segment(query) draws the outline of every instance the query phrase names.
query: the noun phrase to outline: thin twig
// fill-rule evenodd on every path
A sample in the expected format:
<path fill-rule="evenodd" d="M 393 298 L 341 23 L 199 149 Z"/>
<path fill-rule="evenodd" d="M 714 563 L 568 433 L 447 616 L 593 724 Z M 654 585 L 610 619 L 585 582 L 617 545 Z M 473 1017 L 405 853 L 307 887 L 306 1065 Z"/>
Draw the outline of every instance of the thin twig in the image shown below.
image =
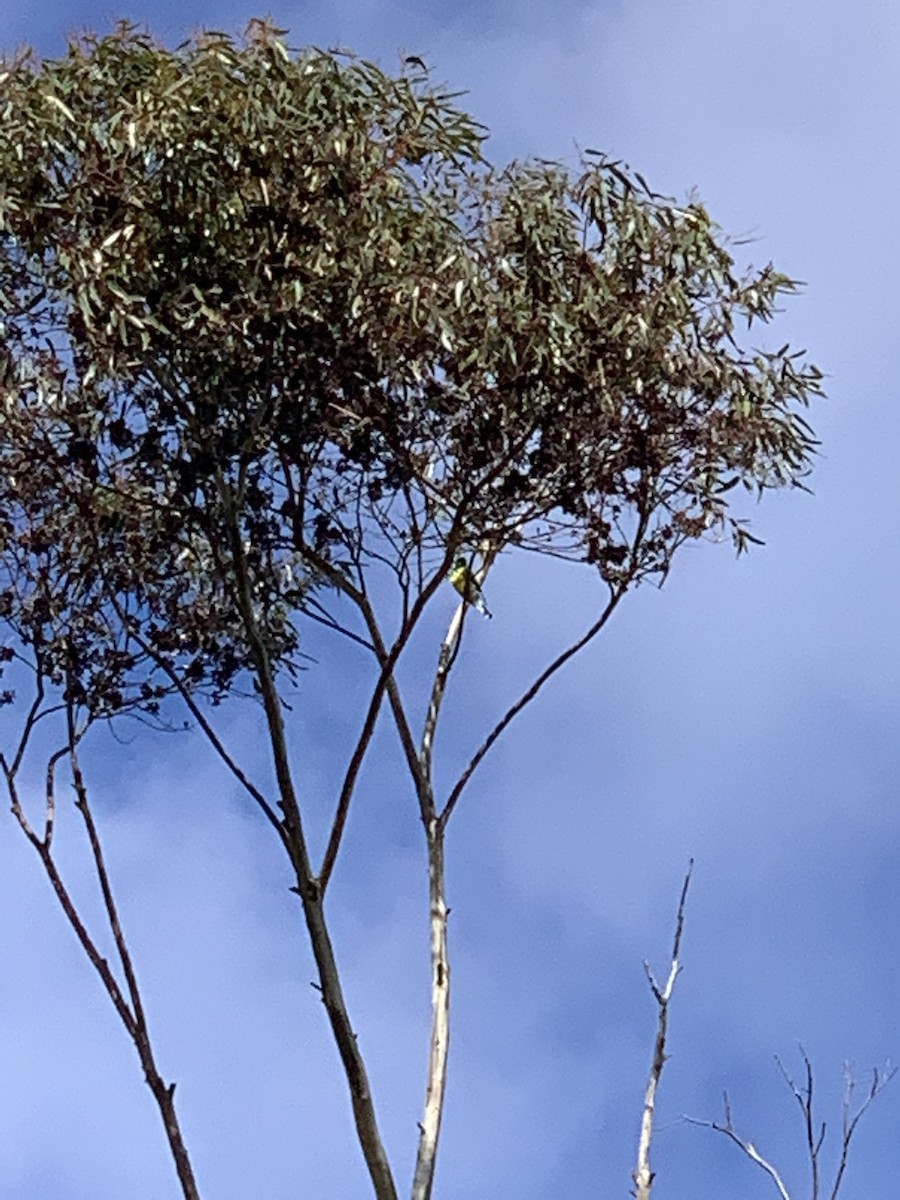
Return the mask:
<path fill-rule="evenodd" d="M 360 635 L 342 625 L 328 613 L 320 603 L 312 598 L 306 598 L 300 609 L 305 616 L 332 631 L 342 635 L 370 652 L 375 652 L 370 642 Z"/>
<path fill-rule="evenodd" d="M 35 696 L 27 714 L 13 760 L 8 769 L 14 778 L 19 770 L 33 730 L 41 715 L 41 710 L 45 695 L 44 678 L 39 657 L 36 652 L 36 662 L 28 665 L 35 668 Z"/>
<path fill-rule="evenodd" d="M 194 697 L 170 662 L 149 643 L 134 629 L 129 627 L 126 615 L 113 597 L 112 603 L 129 636 L 163 672 L 173 685 L 219 758 L 261 810 L 266 818 L 283 840 L 284 832 L 280 819 L 259 788 L 255 786 L 228 751 L 212 725 L 200 708 Z"/>
<path fill-rule="evenodd" d="M 18 792 L 17 780 L 6 762 L 2 761 L 12 813 L 27 839 L 38 854 L 53 889 L 68 921 L 89 960 L 99 975 L 118 1015 L 130 1037 L 134 1040 L 136 1028 L 134 1016 L 111 969 L 87 930 L 63 881 L 48 845 L 35 831 L 27 819 Z"/>
<path fill-rule="evenodd" d="M 618 590 L 613 592 L 610 599 L 598 618 L 583 635 L 558 655 L 509 709 L 490 732 L 473 755 L 451 791 L 439 815 L 441 826 L 445 828 L 453 811 L 470 779 L 492 747 L 519 713 L 533 700 L 548 681 L 572 658 L 589 644 L 604 628 L 625 592 L 628 585 L 624 585 Z"/>

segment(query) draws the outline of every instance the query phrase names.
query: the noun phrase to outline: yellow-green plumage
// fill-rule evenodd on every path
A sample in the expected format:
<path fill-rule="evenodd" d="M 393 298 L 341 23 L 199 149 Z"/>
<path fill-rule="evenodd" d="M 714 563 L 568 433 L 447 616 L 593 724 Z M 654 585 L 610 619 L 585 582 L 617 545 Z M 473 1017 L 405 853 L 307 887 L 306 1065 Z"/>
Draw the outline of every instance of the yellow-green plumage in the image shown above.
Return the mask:
<path fill-rule="evenodd" d="M 457 558 L 448 575 L 450 581 L 461 597 L 478 611 L 488 618 L 492 615 L 489 611 L 484 601 L 480 586 L 473 571 L 463 558 Z"/>

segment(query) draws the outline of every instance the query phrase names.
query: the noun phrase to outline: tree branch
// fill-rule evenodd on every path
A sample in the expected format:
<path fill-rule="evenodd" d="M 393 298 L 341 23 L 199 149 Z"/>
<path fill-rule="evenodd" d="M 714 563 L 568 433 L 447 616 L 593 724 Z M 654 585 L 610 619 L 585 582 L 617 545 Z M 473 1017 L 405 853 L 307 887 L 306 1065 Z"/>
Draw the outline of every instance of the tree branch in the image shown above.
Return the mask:
<path fill-rule="evenodd" d="M 251 592 L 236 511 L 230 487 L 219 473 L 219 487 L 227 517 L 236 585 L 236 599 L 256 668 L 258 683 L 266 715 L 273 761 L 281 800 L 287 844 L 319 977 L 320 990 L 349 1087 L 357 1134 L 377 1200 L 399 1200 L 379 1129 L 365 1064 L 351 1023 L 323 905 L 323 897 L 312 869 L 291 771 L 282 712 L 271 661 L 253 614 Z"/>
<path fill-rule="evenodd" d="M 730 1106 L 726 1092 L 724 1096 L 725 1122 L 721 1123 L 700 1120 L 688 1117 L 684 1118 L 688 1123 L 708 1128 L 725 1135 L 753 1162 L 757 1164 L 772 1180 L 779 1193 L 781 1200 L 791 1200 L 790 1195 L 776 1168 L 759 1154 L 752 1142 L 742 1139 L 734 1130 Z"/>
<path fill-rule="evenodd" d="M 281 821 L 261 791 L 256 787 L 227 750 L 211 723 L 203 713 L 190 690 L 185 685 L 173 666 L 134 630 L 128 629 L 129 635 L 135 642 L 167 676 L 220 759 L 258 806 L 283 842 L 285 838 L 285 832 Z M 121 618 L 125 615 L 116 606 Z"/>
<path fill-rule="evenodd" d="M 632 1176 L 635 1187 L 633 1194 L 636 1200 L 650 1200 L 654 1176 L 650 1164 L 650 1151 L 652 1141 L 656 1099 L 662 1072 L 667 1058 L 666 1050 L 669 1004 L 677 977 L 681 970 L 680 959 L 680 948 L 684 925 L 685 907 L 694 864 L 691 859 L 684 879 L 678 908 L 669 975 L 664 987 L 659 986 L 648 963 L 644 961 L 644 969 L 652 992 L 658 1007 L 657 1030 L 652 1061 L 645 1093 L 639 1142 L 637 1164 Z"/>
<path fill-rule="evenodd" d="M 845 1068 L 845 1095 L 843 1107 L 841 1154 L 833 1185 L 829 1194 L 830 1200 L 837 1200 L 846 1172 L 852 1140 L 862 1117 L 876 1097 L 895 1076 L 896 1068 L 873 1069 L 872 1082 L 865 1099 L 854 1114 L 852 1108 L 854 1084 L 849 1068 Z M 805 1082 L 802 1088 L 797 1086 L 780 1061 L 775 1058 L 782 1076 L 798 1102 L 803 1118 L 811 1170 L 811 1200 L 819 1200 L 821 1192 L 821 1177 L 818 1164 L 819 1155 L 825 1139 L 826 1127 L 824 1121 L 818 1128 L 814 1117 L 813 1096 L 813 1074 L 810 1061 L 804 1050 L 800 1047 L 805 1069 Z M 734 1129 L 727 1093 L 724 1098 L 725 1110 L 725 1124 L 684 1117 L 689 1123 L 705 1127 L 726 1135 L 754 1162 L 766 1171 L 779 1191 L 782 1200 L 792 1200 L 777 1170 L 759 1154 L 752 1142 L 739 1137 Z"/>
<path fill-rule="evenodd" d="M 452 559 L 452 549 L 449 545 L 440 566 L 419 594 L 390 650 L 386 646 L 373 608 L 366 595 L 353 588 L 351 597 L 359 608 L 367 627 L 380 669 L 380 673 L 371 697 L 362 730 L 354 748 L 341 789 L 321 870 L 318 877 L 320 889 L 324 890 L 330 880 L 345 827 L 350 804 L 361 768 L 372 738 L 383 699 L 387 692 L 405 758 L 412 777 L 423 821 L 427 823 L 433 801 L 427 772 L 423 771 L 410 726 L 394 676 L 396 665 L 416 627 L 425 607 L 442 582 Z"/>
<path fill-rule="evenodd" d="M 798 1102 L 803 1117 L 811 1175 L 811 1200 L 819 1200 L 820 1190 L 819 1167 L 819 1155 L 826 1131 L 824 1122 L 817 1136 L 815 1131 L 813 1093 L 813 1074 L 810 1060 L 801 1045 L 799 1049 L 805 1068 L 805 1086 L 802 1093 L 789 1075 L 780 1059 L 776 1056 L 775 1060 L 785 1082 Z"/>
<path fill-rule="evenodd" d="M 446 903 L 446 890 L 444 848 L 444 832 L 436 818 L 432 818 L 427 829 L 429 886 L 430 932 L 430 953 L 432 972 L 432 1018 L 424 1111 L 420 1126 L 415 1169 L 411 1195 L 412 1200 L 431 1200 L 446 1088 L 450 1030 L 450 970 L 448 944 L 448 922 L 449 910 Z"/>
<path fill-rule="evenodd" d="M 830 1194 L 830 1200 L 837 1200 L 848 1162 L 850 1146 L 859 1123 L 862 1117 L 877 1096 L 897 1074 L 897 1068 L 873 1068 L 871 1084 L 866 1098 L 852 1117 L 852 1097 L 855 1085 L 849 1067 L 845 1067 L 845 1094 L 843 1106 L 842 1137 L 842 1150 L 833 1188 Z"/>
<path fill-rule="evenodd" d="M 49 851 L 51 847 L 55 824 L 55 771 L 57 763 L 70 751 L 67 744 L 56 751 L 48 757 L 45 780 L 45 816 L 44 841 Z"/>
<path fill-rule="evenodd" d="M 90 807 L 87 790 L 77 753 L 78 734 L 75 728 L 73 707 L 70 702 L 67 707 L 68 751 L 76 797 L 76 805 L 85 823 L 97 878 L 100 886 L 109 925 L 128 987 L 133 1023 L 129 1031 L 145 1073 L 145 1077 L 159 1109 L 185 1200 L 199 1200 L 199 1194 L 188 1152 L 181 1131 L 174 1104 L 175 1085 L 165 1083 L 157 1068 L 141 994 L 115 902 L 99 836 Z"/>
<path fill-rule="evenodd" d="M 4 773 L 13 814 L 24 834 L 37 853 L 63 912 L 91 964 L 99 976 L 114 1008 L 137 1052 L 162 1119 L 184 1200 L 201 1200 L 174 1107 L 174 1085 L 166 1085 L 156 1069 L 149 1033 L 138 987 L 116 908 L 97 830 L 89 807 L 86 787 L 75 750 L 85 731 L 76 730 L 71 702 L 67 704 L 67 744 L 49 757 L 46 773 L 46 809 L 44 838 L 39 837 L 26 817 L 18 792 L 17 776 L 28 742 L 27 736 L 21 741 L 12 765 L 0 754 L 0 768 Z M 56 808 L 55 789 L 55 765 L 67 754 L 71 763 L 77 804 L 85 821 L 95 869 L 103 897 L 109 924 L 125 974 L 131 1003 L 126 999 L 113 972 L 80 916 L 53 857 L 51 848 Z M 34 725 L 32 720 L 28 727 L 29 734 Z"/>
<path fill-rule="evenodd" d="M 411 1200 L 431 1200 L 446 1088 L 450 1030 L 450 973 L 444 847 L 444 829 L 436 814 L 432 795 L 429 795 L 427 817 L 424 821 L 428 856 L 430 930 L 430 952 L 432 975 L 431 1009 L 432 1013 L 425 1101 L 419 1137 Z M 440 650 L 439 660 L 423 730 L 420 753 L 421 767 L 427 778 L 431 779 L 434 734 L 447 681 L 461 637 L 467 606 L 462 600 L 452 618 Z"/>
<path fill-rule="evenodd" d="M 441 645 L 437 667 L 430 697 L 420 745 L 420 759 L 423 769 L 430 779 L 432 769 L 434 740 L 441 708 L 450 674 L 459 652 L 467 613 L 471 606 L 463 598 L 457 607 Z M 482 565 L 474 575 L 476 585 L 480 588 L 496 556 L 488 544 L 484 549 Z"/>
<path fill-rule="evenodd" d="M 584 634 L 556 657 L 500 719 L 476 751 L 454 786 L 438 818 L 444 829 L 462 793 L 475 771 L 494 744 L 516 717 L 537 695 L 548 681 L 573 657 L 589 644 L 604 628 L 627 589 L 627 584 L 623 584 L 618 591 L 613 591 L 610 599 L 598 618 Z"/>

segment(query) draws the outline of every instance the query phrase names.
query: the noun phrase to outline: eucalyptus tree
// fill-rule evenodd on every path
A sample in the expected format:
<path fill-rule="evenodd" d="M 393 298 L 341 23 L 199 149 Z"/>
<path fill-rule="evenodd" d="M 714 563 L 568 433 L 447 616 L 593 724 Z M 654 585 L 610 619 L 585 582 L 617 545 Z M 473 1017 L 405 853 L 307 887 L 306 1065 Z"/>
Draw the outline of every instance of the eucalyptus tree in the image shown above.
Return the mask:
<path fill-rule="evenodd" d="M 326 904 L 351 805 L 366 802 L 360 787 L 378 718 L 394 724 L 427 854 L 432 1010 L 426 1093 L 411 1195 L 431 1196 L 446 1083 L 450 1004 L 444 834 L 487 753 L 548 680 L 600 633 L 624 597 L 645 581 L 661 582 L 685 542 L 731 535 L 739 552 L 756 540 L 729 507 L 733 495 L 803 485 L 816 444 L 803 413 L 822 376 L 800 353 L 747 347 L 745 329 L 767 321 L 797 284 L 771 267 L 739 274 L 728 241 L 698 201 L 676 205 L 623 165 L 587 150 L 577 167 L 534 160 L 493 168 L 483 156 L 484 130 L 411 58 L 394 74 L 342 52 L 288 48 L 283 32 L 255 21 L 241 42 L 212 31 L 170 50 L 128 24 L 106 37 L 74 39 L 60 60 L 8 56 L 0 73 L 0 610 L 7 634 L 3 652 L 20 722 L 1 760 L 16 819 L 38 852 L 64 910 L 136 1047 L 164 1121 L 184 1196 L 200 1195 L 169 1087 L 160 1073 L 78 753 L 91 729 L 130 714 L 164 726 L 181 705 L 269 826 L 302 911 L 374 1196 L 392 1200 L 400 1191 L 379 1130 L 376 1103 L 344 993 Z M 435 784 L 435 736 L 462 640 L 480 617 L 471 603 L 499 556 L 529 553 L 577 563 L 596 581 L 596 615 L 492 724 L 448 788 Z M 305 714 L 284 701 L 312 625 L 360 646 L 373 671 L 321 856 L 310 849 L 304 791 L 289 749 Z M 68 763 L 120 959 L 111 967 L 77 909 L 54 856 L 55 772 Z M 217 705 L 242 698 L 262 707 L 276 783 L 271 794 L 254 783 L 216 728 Z M 399 670 L 449 574 L 464 569 L 469 581 L 427 676 Z M 49 745 L 46 795 L 36 816 L 20 785 L 25 762 Z"/>

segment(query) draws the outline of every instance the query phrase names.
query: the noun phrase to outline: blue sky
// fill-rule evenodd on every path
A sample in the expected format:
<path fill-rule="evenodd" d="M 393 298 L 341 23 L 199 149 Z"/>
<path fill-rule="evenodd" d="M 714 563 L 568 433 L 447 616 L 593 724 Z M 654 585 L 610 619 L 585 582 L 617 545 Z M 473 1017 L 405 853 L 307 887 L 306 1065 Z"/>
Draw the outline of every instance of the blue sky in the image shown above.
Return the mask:
<path fill-rule="evenodd" d="M 795 1199 L 807 1195 L 800 1116 L 771 1059 L 776 1053 L 794 1067 L 799 1039 L 814 1062 L 823 1116 L 837 1135 L 843 1061 L 864 1072 L 900 1054 L 898 634 L 896 328 L 900 241 L 895 215 L 900 179 L 900 10 L 892 0 L 856 4 L 725 0 L 390 5 L 361 2 L 272 7 L 294 43 L 342 44 L 393 67 L 399 51 L 425 55 L 438 77 L 471 92 L 466 105 L 493 130 L 489 156 L 571 156 L 575 141 L 626 159 L 658 189 L 683 196 L 695 187 L 725 230 L 757 237 L 742 253 L 807 281 L 778 327 L 827 370 L 829 397 L 813 416 L 824 446 L 810 497 L 795 492 L 745 511 L 768 544 L 737 563 L 727 545 L 686 548 L 663 591 L 644 589 L 624 604 L 604 638 L 564 673 L 514 728 L 456 815 L 449 846 L 455 1010 L 450 1088 L 436 1200 L 627 1195 L 656 1015 L 640 961 L 666 968 L 678 890 L 688 857 L 697 859 L 655 1146 L 658 1200 L 749 1200 L 776 1194 L 770 1182 L 721 1138 L 682 1123 L 681 1114 L 716 1119 L 727 1088 L 740 1130 L 780 1167 Z M 297 910 L 277 847 L 194 737 L 117 741 L 101 733 L 89 759 L 104 834 L 166 1076 L 178 1080 L 178 1103 L 205 1199 L 363 1198 L 368 1193 Z M 178 1193 L 154 1108 L 129 1045 L 55 906 L 36 859 L 9 818 L 0 828 L 0 1200 L 163 1200 Z M 409 1177 L 424 1075 L 427 1010 L 427 919 L 419 828 L 386 731 L 336 879 L 331 909 L 351 1003 L 400 1181 Z M 594 596 L 579 571 L 509 562 L 491 572 L 492 622 L 475 628 L 449 714 L 448 752 L 458 755 L 563 639 L 587 622 Z M 5 47 L 27 40 L 49 55 L 61 50 L 63 32 L 129 15 L 172 43 L 201 24 L 236 31 L 254 10 L 215 4 L 1 3 Z M 352 655 L 304 675 L 297 704 L 296 752 L 313 806 L 334 787 L 334 750 L 345 730 Z M 900 1173 L 900 1080 L 874 1106 L 861 1129 L 842 1200 L 868 1200 Z M 73 813 L 59 832 L 62 859 L 89 912 L 97 905 Z M 225 716 L 231 740 L 254 762 L 260 730 L 236 707 Z"/>

